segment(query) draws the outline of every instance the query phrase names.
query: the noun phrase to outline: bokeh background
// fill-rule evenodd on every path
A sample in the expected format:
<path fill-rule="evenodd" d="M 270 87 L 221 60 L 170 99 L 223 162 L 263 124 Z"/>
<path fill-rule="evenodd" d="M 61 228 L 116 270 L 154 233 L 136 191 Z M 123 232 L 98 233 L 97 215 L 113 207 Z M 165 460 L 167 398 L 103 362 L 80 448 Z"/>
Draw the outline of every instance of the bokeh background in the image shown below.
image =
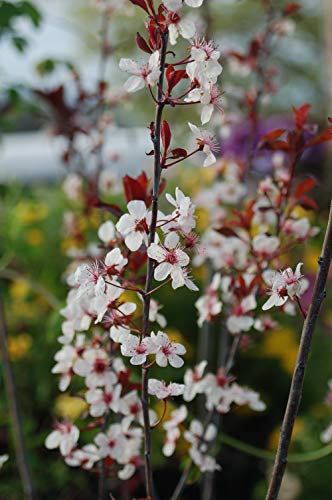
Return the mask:
<path fill-rule="evenodd" d="M 142 20 L 130 3 L 123 0 L 107 30 L 108 50 L 107 65 L 100 58 L 103 18 L 98 3 L 80 0 L 48 0 L 8 2 L 0 0 L 0 256 L 0 289 L 7 322 L 9 355 L 14 369 L 26 443 L 34 481 L 39 499 L 95 499 L 96 477 L 65 465 L 57 454 L 47 451 L 43 444 L 55 418 L 77 418 L 85 408 L 82 400 L 58 392 L 56 377 L 51 373 L 61 322 L 59 311 L 65 300 L 66 290 L 63 274 L 69 260 L 68 250 L 83 244 L 64 229 L 63 214 L 69 211 L 75 212 L 81 233 L 89 240 L 97 239 L 94 233 L 103 219 L 97 208 L 83 214 L 80 203 L 65 196 L 62 186 L 66 171 L 64 153 L 69 135 L 65 125 L 74 117 L 78 125 L 88 124 L 93 112 L 93 103 L 73 113 L 77 101 L 77 73 L 84 90 L 92 92 L 100 80 L 105 80 L 111 88 L 108 98 L 112 113 L 110 130 L 106 134 L 107 153 L 103 161 L 120 177 L 127 173 L 134 175 L 151 165 L 145 154 L 149 147 L 149 138 L 145 127 L 151 120 L 153 109 L 143 93 L 118 100 L 124 78 L 116 66 L 121 56 L 137 54 L 133 35 L 140 27 Z M 278 433 L 296 355 L 300 328 L 299 318 L 288 319 L 283 326 L 241 353 L 237 369 L 238 379 L 259 390 L 269 409 L 259 417 L 245 410 L 234 412 L 223 420 L 223 432 L 240 441 L 222 445 L 219 458 L 223 471 L 218 475 L 217 498 L 228 500 L 260 500 L 264 498 L 267 474 L 277 443 Z M 288 122 L 291 105 L 312 104 L 312 119 L 319 123 L 324 122 L 332 104 L 332 1 L 302 0 L 294 34 L 281 40 L 271 56 L 279 70 L 277 81 L 279 90 L 264 107 L 262 126 L 273 128 L 273 123 Z M 328 379 L 332 377 L 332 326 L 331 299 L 329 295 L 315 338 L 292 449 L 293 453 L 307 453 L 320 448 L 320 433 L 331 422 L 332 410 L 324 403 Z M 202 18 L 197 20 L 220 45 L 221 51 L 242 50 L 264 22 L 262 2 L 255 0 L 205 0 Z M 322 459 L 303 463 L 290 463 L 280 500 L 325 500 L 332 497 L 331 472 L 332 454 Z M 166 291 L 161 294 L 170 330 L 187 344 L 191 361 L 195 361 L 197 342 L 197 328 L 193 305 L 196 297 L 186 292 L 173 295 Z M 0 471 L 0 499 L 15 500 L 23 498 L 15 460 L 8 404 L 0 368 L 0 454 L 8 452 L 10 459 Z M 315 193 L 319 206 L 318 225 L 324 226 L 331 187 L 331 154 L 325 147 L 306 158 L 303 169 L 313 173 L 321 182 Z M 159 436 L 154 454 L 157 480 L 165 499 L 169 498 L 178 470 L 177 459 L 162 461 Z M 196 194 L 203 174 L 209 182 L 209 171 L 203 173 L 193 167 L 170 179 L 170 185 L 182 185 L 185 192 Z M 313 280 L 322 239 L 318 237 L 315 242 L 297 249 L 296 260 L 303 259 L 306 271 Z M 225 64 L 221 87 L 231 96 L 240 80 Z M 88 170 L 91 157 L 84 163 L 84 153 L 92 146 L 81 140 L 82 162 L 76 167 Z M 186 133 L 186 120 L 198 118 L 187 114 L 176 129 L 179 138 Z M 199 498 L 199 486 L 189 494 L 188 498 Z M 198 273 L 196 278 L 204 282 L 204 272 Z M 243 451 L 243 443 L 253 446 Z M 236 105 L 229 96 L 228 106 Z M 236 147 L 236 139 L 227 147 Z M 265 126 L 264 115 L 270 118 Z M 199 223 L 204 227 L 204 216 Z"/>

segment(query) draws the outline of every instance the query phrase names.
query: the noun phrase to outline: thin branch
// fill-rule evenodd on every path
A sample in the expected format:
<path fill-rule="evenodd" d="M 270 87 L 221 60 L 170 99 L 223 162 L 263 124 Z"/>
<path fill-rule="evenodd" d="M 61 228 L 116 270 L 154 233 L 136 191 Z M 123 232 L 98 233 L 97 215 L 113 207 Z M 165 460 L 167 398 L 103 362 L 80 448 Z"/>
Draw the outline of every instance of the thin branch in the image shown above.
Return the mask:
<path fill-rule="evenodd" d="M 7 332 L 4 307 L 2 298 L 0 295 L 0 344 L 2 359 L 4 377 L 5 389 L 8 401 L 9 412 L 11 419 L 14 439 L 16 460 L 23 487 L 24 495 L 27 500 L 33 500 L 35 497 L 33 484 L 28 461 L 22 427 L 22 420 L 17 396 L 17 392 L 13 370 L 11 364 L 7 346 Z"/>
<path fill-rule="evenodd" d="M 298 413 L 303 387 L 303 383 L 314 331 L 321 305 L 325 297 L 325 290 L 332 254 L 332 202 L 321 255 L 311 303 L 306 319 L 303 326 L 296 364 L 294 371 L 286 409 L 281 430 L 276 458 L 266 498 L 266 500 L 276 500 L 280 489 L 282 480 L 287 464 L 287 457 L 292 435 L 294 424 Z"/>
<path fill-rule="evenodd" d="M 168 33 L 161 33 L 161 38 L 162 42 L 160 58 L 160 74 L 158 86 L 158 104 L 156 108 L 155 125 L 154 134 L 152 138 L 154 149 L 154 166 L 153 189 L 152 212 L 151 222 L 149 234 L 149 245 L 154 242 L 157 222 L 158 207 L 159 199 L 159 190 L 161 174 L 161 161 L 160 157 L 161 145 L 161 131 L 162 115 L 165 104 L 163 101 L 163 89 L 168 38 Z M 142 406 L 144 426 L 145 467 L 145 481 L 147 497 L 153 499 L 153 481 L 151 461 L 151 433 L 149 412 L 148 391 L 148 384 L 149 370 L 143 364 L 142 375 Z M 142 337 L 148 336 L 149 324 L 150 301 L 151 297 L 150 292 L 152 288 L 154 265 L 153 259 L 148 258 L 145 288 L 143 316 Z"/>

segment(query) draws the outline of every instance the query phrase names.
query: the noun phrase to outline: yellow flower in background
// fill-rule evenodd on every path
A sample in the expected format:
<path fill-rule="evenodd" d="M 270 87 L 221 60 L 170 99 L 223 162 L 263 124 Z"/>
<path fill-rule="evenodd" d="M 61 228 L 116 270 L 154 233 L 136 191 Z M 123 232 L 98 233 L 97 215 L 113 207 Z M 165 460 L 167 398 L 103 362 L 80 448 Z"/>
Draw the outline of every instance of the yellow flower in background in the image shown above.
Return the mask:
<path fill-rule="evenodd" d="M 203 169 L 202 168 L 182 169 L 181 174 L 177 177 L 178 185 L 181 185 L 181 189 L 185 195 L 189 196 L 193 196 L 200 191 L 201 187 L 213 181 L 215 174 L 215 167 L 207 167 Z"/>
<path fill-rule="evenodd" d="M 292 210 L 291 215 L 294 217 L 298 219 L 305 218 L 309 219 L 309 221 L 312 220 L 314 215 L 314 211 L 310 210 L 305 210 L 304 208 L 300 206 L 297 206 Z"/>
<path fill-rule="evenodd" d="M 90 218 L 89 218 L 91 225 L 92 228 L 96 229 L 100 226 L 102 222 L 101 217 L 101 211 L 97 210 L 93 210 L 90 215 Z"/>
<path fill-rule="evenodd" d="M 260 348 L 261 354 L 265 357 L 270 357 L 279 359 L 282 366 L 287 373 L 292 374 L 296 360 L 298 348 L 298 343 L 294 331 L 289 328 L 282 328 L 267 334 L 266 335 Z"/>
<path fill-rule="evenodd" d="M 74 397 L 67 394 L 61 394 L 56 398 L 55 405 L 55 413 L 59 416 L 63 418 L 68 418 L 74 420 L 78 418 L 82 413 L 88 409 L 87 403 L 82 399 L 78 397 Z"/>
<path fill-rule="evenodd" d="M 14 301 L 16 302 L 9 303 L 8 309 L 9 313 L 8 317 L 14 320 L 23 319 L 28 320 L 35 319 L 38 314 L 38 308 L 36 303 L 32 302 Z"/>
<path fill-rule="evenodd" d="M 31 336 L 27 333 L 21 333 L 15 336 L 9 336 L 7 340 L 9 356 L 12 361 L 15 361 L 26 357 L 32 345 L 33 341 Z"/>
<path fill-rule="evenodd" d="M 321 251 L 319 248 L 315 248 L 311 247 L 305 254 L 303 259 L 305 272 L 314 273 L 316 273 L 318 268 L 318 258 L 320 257 Z"/>
<path fill-rule="evenodd" d="M 278 425 L 272 432 L 269 437 L 268 442 L 268 449 L 275 451 L 277 450 L 280 432 L 280 425 Z M 292 437 L 292 444 L 295 440 L 295 439 L 299 437 L 304 430 L 305 426 L 304 427 L 304 422 L 299 418 L 297 418 L 294 425 Z"/>
<path fill-rule="evenodd" d="M 198 207 L 195 212 L 197 217 L 197 230 L 200 231 L 205 231 L 209 226 L 209 211 L 202 207 Z"/>
<path fill-rule="evenodd" d="M 21 300 L 27 297 L 28 294 L 30 289 L 28 284 L 26 281 L 22 280 L 16 280 L 12 282 L 11 283 L 9 287 L 9 292 L 12 298 L 16 300 Z"/>
<path fill-rule="evenodd" d="M 37 202 L 22 200 L 16 205 L 15 209 L 15 213 L 17 217 L 21 221 L 26 224 L 31 224 L 42 220 L 46 218 L 49 212 L 48 207 L 45 203 L 41 202 Z"/>
<path fill-rule="evenodd" d="M 35 229 L 31 229 L 26 232 L 26 240 L 29 245 L 34 246 L 40 246 L 45 240 L 44 234 L 40 229 L 34 228 Z"/>

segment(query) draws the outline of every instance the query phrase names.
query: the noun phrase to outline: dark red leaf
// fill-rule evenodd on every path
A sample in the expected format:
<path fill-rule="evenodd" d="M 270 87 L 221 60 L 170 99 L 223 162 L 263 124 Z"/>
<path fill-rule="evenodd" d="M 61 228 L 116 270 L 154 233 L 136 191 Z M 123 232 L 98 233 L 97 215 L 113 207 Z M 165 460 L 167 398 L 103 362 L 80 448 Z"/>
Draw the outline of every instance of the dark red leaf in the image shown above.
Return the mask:
<path fill-rule="evenodd" d="M 138 47 L 143 51 L 149 54 L 153 53 L 149 46 L 145 40 L 140 34 L 138 31 L 136 34 L 136 42 Z"/>
<path fill-rule="evenodd" d="M 258 148 L 262 148 L 265 144 L 275 140 L 277 139 L 284 134 L 285 130 L 286 129 L 275 129 L 263 135 L 260 139 L 258 146 Z"/>
<path fill-rule="evenodd" d="M 311 107 L 310 104 L 306 103 L 305 104 L 298 108 L 293 107 L 294 121 L 295 126 L 298 131 L 302 130 L 307 120 L 308 114 Z"/>
<path fill-rule="evenodd" d="M 131 3 L 142 8 L 147 14 L 148 12 L 148 10 L 145 0 L 129 0 Z"/>
<path fill-rule="evenodd" d="M 136 178 L 133 178 L 127 175 L 123 177 L 123 184 L 126 198 L 127 202 L 134 200 L 141 200 L 146 201 L 147 197 L 147 192 L 149 181 L 144 171 L 141 175 Z"/>
<path fill-rule="evenodd" d="M 312 179 L 311 177 L 304 180 L 297 185 L 295 190 L 294 195 L 295 198 L 299 198 L 303 195 L 308 192 L 314 187 L 317 185 L 317 181 L 313 178 Z"/>
<path fill-rule="evenodd" d="M 218 228 L 218 232 L 223 235 L 228 237 L 233 236 L 237 237 L 238 236 L 236 232 L 231 228 L 225 226 L 219 229 Z"/>
<path fill-rule="evenodd" d="M 280 140 L 278 140 L 271 143 L 267 143 L 260 148 L 262 148 L 275 151 L 281 150 L 282 151 L 289 151 L 289 146 L 288 142 Z"/>
<path fill-rule="evenodd" d="M 315 201 L 312 199 L 308 197 L 304 196 L 302 196 L 299 201 L 299 204 L 305 208 L 314 210 L 318 210 L 318 207 Z"/>
<path fill-rule="evenodd" d="M 188 78 L 188 76 L 185 70 L 174 70 L 174 67 L 170 64 L 167 68 L 166 73 L 166 77 L 168 84 L 168 92 L 171 93 L 175 86 L 183 79 Z"/>
<path fill-rule="evenodd" d="M 321 132 L 315 137 L 309 141 L 305 144 L 304 149 L 306 149 L 324 142 L 328 141 L 332 139 L 332 127 L 328 127 Z"/>
<path fill-rule="evenodd" d="M 163 120 L 161 126 L 161 137 L 163 145 L 164 151 L 164 156 L 166 156 L 168 149 L 170 145 L 171 139 L 171 131 L 168 122 L 165 120 Z"/>
<path fill-rule="evenodd" d="M 186 157 L 188 153 L 187 152 L 185 149 L 181 148 L 176 148 L 172 150 L 171 151 L 171 155 L 173 155 L 169 158 L 173 158 L 175 159 L 183 157 Z"/>
<path fill-rule="evenodd" d="M 284 7 L 283 11 L 283 15 L 285 16 L 290 15 L 297 11 L 300 7 L 300 4 L 295 2 L 288 4 Z"/>

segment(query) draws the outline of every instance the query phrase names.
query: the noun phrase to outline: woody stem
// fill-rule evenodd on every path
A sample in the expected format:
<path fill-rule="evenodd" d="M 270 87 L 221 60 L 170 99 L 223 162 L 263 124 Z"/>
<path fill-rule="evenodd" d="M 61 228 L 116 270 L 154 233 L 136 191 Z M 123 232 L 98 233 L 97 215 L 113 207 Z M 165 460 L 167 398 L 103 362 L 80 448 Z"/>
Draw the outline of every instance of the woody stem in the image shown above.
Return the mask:
<path fill-rule="evenodd" d="M 161 158 L 160 154 L 161 148 L 161 127 L 163 110 L 165 105 L 163 101 L 163 89 L 168 38 L 168 32 L 161 34 L 160 71 L 160 75 L 158 85 L 158 91 L 154 129 L 152 139 L 154 150 L 154 165 L 153 188 L 152 213 L 151 222 L 149 230 L 149 245 L 154 242 L 156 229 L 159 198 L 159 192 L 161 172 Z M 149 369 L 146 362 L 142 370 L 142 397 L 141 395 L 144 426 L 145 467 L 145 478 L 147 498 L 153 500 L 153 481 L 151 461 L 151 433 L 149 413 L 148 390 Z M 149 335 L 150 292 L 152 288 L 153 274 L 153 260 L 149 258 L 147 264 L 147 268 L 145 288 L 143 314 L 142 339 Z"/>

